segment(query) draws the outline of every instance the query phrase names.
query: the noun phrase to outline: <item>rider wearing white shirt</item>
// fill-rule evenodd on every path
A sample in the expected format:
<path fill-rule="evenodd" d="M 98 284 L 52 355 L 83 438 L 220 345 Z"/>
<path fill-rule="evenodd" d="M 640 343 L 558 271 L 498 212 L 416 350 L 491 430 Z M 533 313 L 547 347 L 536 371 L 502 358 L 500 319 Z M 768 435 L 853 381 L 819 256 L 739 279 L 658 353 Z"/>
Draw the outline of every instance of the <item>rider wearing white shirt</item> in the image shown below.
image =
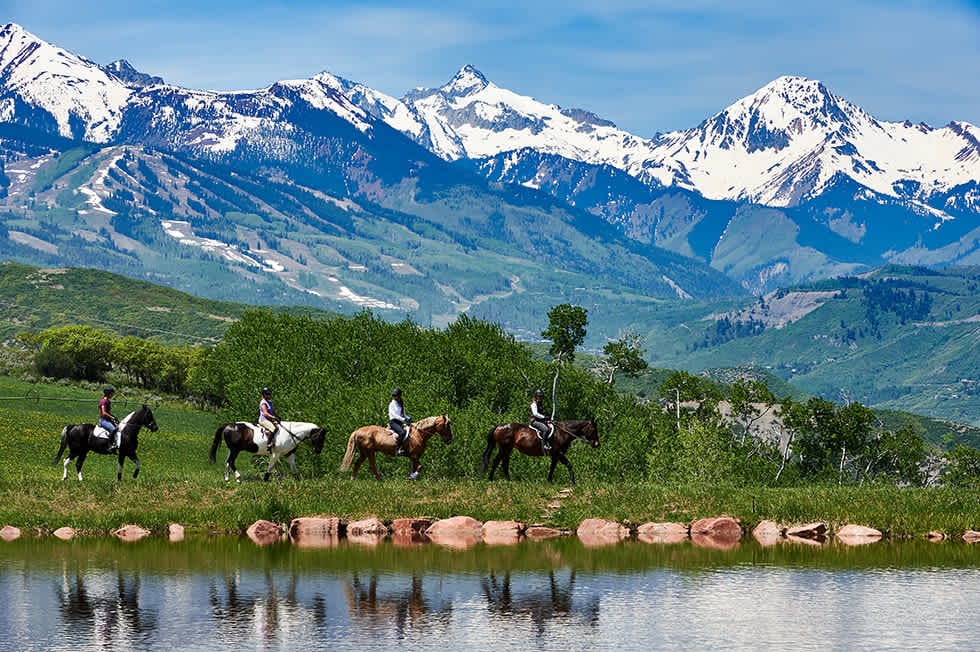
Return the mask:
<path fill-rule="evenodd" d="M 403 402 L 401 389 L 396 388 L 391 392 L 392 399 L 389 404 L 388 409 L 389 426 L 396 434 L 396 440 L 397 448 L 396 455 L 400 455 L 404 454 L 404 444 L 411 421 L 410 417 L 406 414 Z"/>
<path fill-rule="evenodd" d="M 543 413 L 543 408 L 542 404 L 544 395 L 543 391 L 539 389 L 534 392 L 534 398 L 530 405 L 530 425 L 539 432 L 542 442 L 542 447 L 545 453 L 550 452 L 550 436 L 552 430 L 550 426 L 550 418 Z"/>

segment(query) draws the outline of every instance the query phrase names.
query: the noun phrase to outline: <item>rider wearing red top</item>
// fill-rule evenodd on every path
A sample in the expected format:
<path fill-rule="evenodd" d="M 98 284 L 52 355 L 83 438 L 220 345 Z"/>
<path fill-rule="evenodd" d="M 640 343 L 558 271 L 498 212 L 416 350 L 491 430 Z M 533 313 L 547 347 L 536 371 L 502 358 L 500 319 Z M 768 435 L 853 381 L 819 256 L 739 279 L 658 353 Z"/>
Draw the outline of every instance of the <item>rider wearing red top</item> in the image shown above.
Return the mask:
<path fill-rule="evenodd" d="M 118 421 L 111 411 L 111 398 L 114 394 L 114 389 L 111 385 L 104 388 L 103 396 L 100 400 L 99 405 L 99 416 L 98 423 L 109 432 L 112 437 L 110 441 L 110 447 L 108 452 L 112 453 L 118 450 L 120 434 L 118 428 Z"/>

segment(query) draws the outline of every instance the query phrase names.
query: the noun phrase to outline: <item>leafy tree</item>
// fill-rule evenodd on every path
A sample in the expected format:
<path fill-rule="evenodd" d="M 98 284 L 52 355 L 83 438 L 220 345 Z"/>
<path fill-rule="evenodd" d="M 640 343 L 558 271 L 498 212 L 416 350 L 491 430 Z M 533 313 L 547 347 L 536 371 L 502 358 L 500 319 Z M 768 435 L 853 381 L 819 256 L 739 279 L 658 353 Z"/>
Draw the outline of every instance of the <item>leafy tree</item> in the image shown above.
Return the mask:
<path fill-rule="evenodd" d="M 645 352 L 642 348 L 643 337 L 631 331 L 627 331 L 618 339 L 607 343 L 603 348 L 603 354 L 607 357 L 597 359 L 592 370 L 610 386 L 614 383 L 616 372 L 622 373 L 630 377 L 635 377 L 649 366 L 643 358 Z"/>
<path fill-rule="evenodd" d="M 728 388 L 728 396 L 731 407 L 732 415 L 740 441 L 744 443 L 747 434 L 751 432 L 755 424 L 771 410 L 776 401 L 774 396 L 764 381 L 756 379 L 751 380 L 739 379 Z"/>
<path fill-rule="evenodd" d="M 38 334 L 39 350 L 35 356 L 35 368 L 41 376 L 66 377 L 78 380 L 101 381 L 110 367 L 110 354 L 112 346 L 112 336 L 88 326 L 70 325 L 46 329 Z"/>
<path fill-rule="evenodd" d="M 947 455 L 946 466 L 942 475 L 943 483 L 948 486 L 961 488 L 980 489 L 980 450 L 958 443 Z"/>
<path fill-rule="evenodd" d="M 554 307 L 548 312 L 549 326 L 540 334 L 545 338 L 551 340 L 552 344 L 549 350 L 550 355 L 558 362 L 573 362 L 575 350 L 586 338 L 587 312 L 585 308 L 565 303 Z"/>

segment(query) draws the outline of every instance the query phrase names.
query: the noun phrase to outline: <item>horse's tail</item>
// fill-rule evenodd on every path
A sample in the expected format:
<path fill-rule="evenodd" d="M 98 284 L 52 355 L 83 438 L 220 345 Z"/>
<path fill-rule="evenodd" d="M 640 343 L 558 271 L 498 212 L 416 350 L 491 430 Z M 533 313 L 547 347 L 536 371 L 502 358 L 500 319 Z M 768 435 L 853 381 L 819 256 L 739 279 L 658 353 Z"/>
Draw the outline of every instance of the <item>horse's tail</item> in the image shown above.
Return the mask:
<path fill-rule="evenodd" d="M 340 466 L 340 471 L 347 471 L 353 460 L 356 443 L 356 438 L 357 432 L 355 431 L 350 435 L 346 451 Z"/>
<path fill-rule="evenodd" d="M 487 446 L 482 456 L 481 473 L 486 471 L 490 461 L 490 457 L 496 443 L 495 438 L 495 432 L 498 426 L 494 425 L 489 431 L 487 437 Z"/>
<path fill-rule="evenodd" d="M 215 464 L 217 450 L 220 444 L 225 425 L 223 424 L 217 428 L 209 454 L 209 461 L 211 464 Z"/>
<path fill-rule="evenodd" d="M 59 461 L 63 452 L 64 452 L 67 447 L 67 436 L 71 425 L 65 425 L 61 433 L 60 441 L 60 445 L 58 451 L 54 457 L 53 462 L 56 465 Z"/>

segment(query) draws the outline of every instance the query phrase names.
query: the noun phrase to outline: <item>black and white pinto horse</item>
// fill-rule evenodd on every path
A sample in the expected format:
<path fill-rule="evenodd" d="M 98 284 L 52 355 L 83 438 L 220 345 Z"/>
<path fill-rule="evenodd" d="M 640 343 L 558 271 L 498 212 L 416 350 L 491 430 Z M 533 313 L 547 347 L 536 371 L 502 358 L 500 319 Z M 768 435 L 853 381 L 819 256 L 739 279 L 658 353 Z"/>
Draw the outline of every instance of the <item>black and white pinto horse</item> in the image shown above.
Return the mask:
<path fill-rule="evenodd" d="M 314 423 L 287 421 L 279 422 L 271 452 L 268 446 L 266 433 L 257 425 L 244 422 L 233 422 L 220 425 L 215 433 L 209 457 L 211 465 L 216 462 L 216 452 L 223 438 L 229 450 L 225 464 L 224 481 L 229 481 L 229 472 L 234 472 L 237 481 L 241 483 L 241 475 L 234 464 L 239 453 L 244 451 L 257 455 L 269 455 L 270 459 L 263 478 L 267 482 L 275 465 L 280 457 L 285 457 L 288 461 L 294 477 L 299 480 L 294 454 L 301 442 L 308 439 L 316 455 L 320 453 L 324 445 L 325 433 L 323 428 Z"/>
<path fill-rule="evenodd" d="M 121 480 L 124 461 L 127 456 L 135 463 L 133 478 L 137 478 L 140 470 L 140 463 L 137 453 L 139 431 L 144 426 L 155 433 L 159 429 L 150 408 L 146 404 L 127 415 L 119 424 L 120 444 L 117 451 L 111 453 L 110 448 L 114 437 L 99 425 L 88 423 L 65 426 L 61 433 L 60 446 L 53 463 L 57 464 L 63 452 L 68 448 L 69 454 L 63 461 L 64 471 L 62 480 L 67 478 L 69 464 L 75 459 L 78 481 L 82 480 L 82 467 L 88 453 L 107 454 L 116 454 L 118 462 L 117 471 L 117 480 Z"/>

